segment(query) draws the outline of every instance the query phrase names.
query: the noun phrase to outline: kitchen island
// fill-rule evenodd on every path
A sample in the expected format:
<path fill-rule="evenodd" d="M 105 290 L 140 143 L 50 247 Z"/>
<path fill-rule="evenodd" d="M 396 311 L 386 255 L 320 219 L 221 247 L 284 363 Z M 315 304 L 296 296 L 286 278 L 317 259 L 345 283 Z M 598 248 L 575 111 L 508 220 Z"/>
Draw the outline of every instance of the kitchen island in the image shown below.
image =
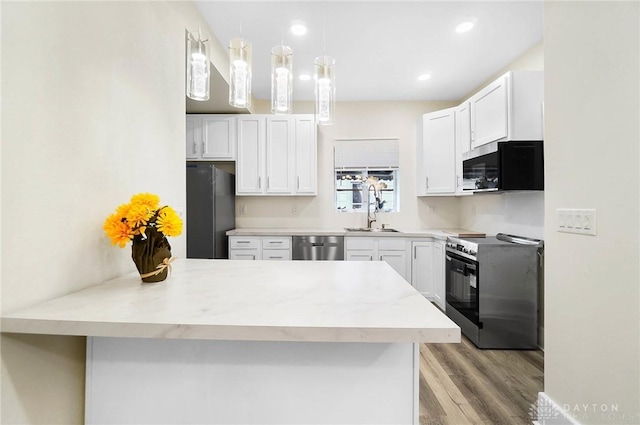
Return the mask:
<path fill-rule="evenodd" d="M 2 331 L 7 332 L 87 336 L 86 423 L 418 423 L 418 342 L 460 342 L 460 329 L 384 262 L 243 262 L 189 259 L 175 261 L 171 276 L 164 282 L 143 285 L 134 273 L 2 317 Z"/>

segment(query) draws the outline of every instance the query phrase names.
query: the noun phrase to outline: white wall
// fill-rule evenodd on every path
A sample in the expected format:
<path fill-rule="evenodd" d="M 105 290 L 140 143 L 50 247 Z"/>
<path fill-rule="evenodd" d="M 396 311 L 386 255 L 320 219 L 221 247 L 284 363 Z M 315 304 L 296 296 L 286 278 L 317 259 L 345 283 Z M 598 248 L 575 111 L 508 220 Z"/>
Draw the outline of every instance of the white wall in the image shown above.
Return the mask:
<path fill-rule="evenodd" d="M 376 225 L 386 224 L 403 229 L 449 228 L 458 226 L 458 200 L 452 197 L 420 198 L 415 197 L 416 171 L 416 124 L 419 117 L 425 113 L 453 106 L 453 102 L 338 102 L 336 108 L 337 124 L 318 128 L 318 195 L 314 197 L 236 197 L 236 205 L 245 204 L 247 213 L 242 217 L 236 209 L 236 227 L 272 227 L 337 228 L 366 226 L 366 213 L 340 213 L 335 210 L 334 193 L 334 168 L 333 157 L 334 139 L 340 138 L 397 137 L 400 141 L 400 213 L 379 213 Z M 313 113 L 313 103 L 294 104 L 294 113 Z M 268 113 L 268 106 L 264 102 L 255 110 L 259 113 Z M 295 216 L 291 214 L 293 202 L 297 205 L 299 213 Z M 430 214 L 428 206 L 433 206 L 436 210 Z"/>
<path fill-rule="evenodd" d="M 545 2 L 545 26 L 546 188 L 545 192 L 546 294 L 545 393 L 562 406 L 569 405 L 572 414 L 583 424 L 640 424 L 640 282 L 638 241 L 640 234 L 640 2 Z M 583 236 L 556 232 L 556 208 L 595 208 L 597 212 L 597 236 Z M 611 416 L 602 416 L 602 408 L 612 409 L 613 404 L 619 409 Z"/>
<path fill-rule="evenodd" d="M 2 309 L 4 313 L 61 295 L 136 270 L 130 258 L 130 249 L 112 248 L 102 230 L 103 219 L 134 193 L 146 191 L 158 194 L 163 202 L 179 208 L 185 206 L 184 139 L 185 135 L 184 54 L 185 29 L 196 30 L 199 24 L 206 28 L 193 4 L 184 2 L 2 2 Z M 83 423 L 84 387 L 84 338 L 2 334 L 2 423 Z M 185 236 L 170 239 L 175 256 L 185 257 Z"/>

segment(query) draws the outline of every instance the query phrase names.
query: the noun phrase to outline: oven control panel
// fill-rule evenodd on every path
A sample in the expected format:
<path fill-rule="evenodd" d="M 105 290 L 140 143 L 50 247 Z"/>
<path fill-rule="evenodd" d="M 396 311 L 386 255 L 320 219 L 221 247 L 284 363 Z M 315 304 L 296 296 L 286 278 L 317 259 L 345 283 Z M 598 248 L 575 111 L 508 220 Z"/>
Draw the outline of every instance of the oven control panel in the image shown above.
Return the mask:
<path fill-rule="evenodd" d="M 478 247 L 477 243 L 472 242 L 451 237 L 447 239 L 446 246 L 451 250 L 457 252 L 466 254 L 472 256 L 476 256 Z"/>

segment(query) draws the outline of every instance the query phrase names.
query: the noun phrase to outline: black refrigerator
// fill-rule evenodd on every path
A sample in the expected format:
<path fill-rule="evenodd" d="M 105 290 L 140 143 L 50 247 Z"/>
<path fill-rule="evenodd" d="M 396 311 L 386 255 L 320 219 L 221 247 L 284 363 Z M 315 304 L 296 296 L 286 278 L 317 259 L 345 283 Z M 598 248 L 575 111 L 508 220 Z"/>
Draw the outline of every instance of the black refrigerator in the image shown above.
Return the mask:
<path fill-rule="evenodd" d="M 228 240 L 226 234 L 228 230 L 235 228 L 235 176 L 216 168 L 212 163 L 198 162 L 187 162 L 186 169 L 186 188 L 187 200 L 186 204 L 187 252 L 187 258 L 216 259 L 228 259 Z"/>

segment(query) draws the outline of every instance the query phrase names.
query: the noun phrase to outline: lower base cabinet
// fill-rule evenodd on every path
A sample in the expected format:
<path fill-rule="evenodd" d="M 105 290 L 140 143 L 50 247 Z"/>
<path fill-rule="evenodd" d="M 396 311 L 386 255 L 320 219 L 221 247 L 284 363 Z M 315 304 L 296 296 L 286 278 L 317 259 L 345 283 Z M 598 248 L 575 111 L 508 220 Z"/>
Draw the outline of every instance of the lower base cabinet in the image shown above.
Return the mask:
<path fill-rule="evenodd" d="M 445 259 L 444 252 L 445 245 L 444 241 L 414 241 L 411 245 L 411 284 L 424 296 L 428 299 L 436 303 L 437 306 L 444 311 L 445 307 Z"/>
<path fill-rule="evenodd" d="M 387 237 L 383 238 L 361 237 L 345 237 L 345 259 L 348 261 L 385 261 L 407 281 L 409 274 L 408 268 L 406 248 L 407 240 L 402 238 L 395 238 Z"/>
<path fill-rule="evenodd" d="M 252 236 L 248 237 L 234 236 L 229 236 L 229 260 L 261 260 L 284 261 L 292 259 L 291 252 L 291 237 L 286 236 L 282 237 L 268 236 Z"/>

